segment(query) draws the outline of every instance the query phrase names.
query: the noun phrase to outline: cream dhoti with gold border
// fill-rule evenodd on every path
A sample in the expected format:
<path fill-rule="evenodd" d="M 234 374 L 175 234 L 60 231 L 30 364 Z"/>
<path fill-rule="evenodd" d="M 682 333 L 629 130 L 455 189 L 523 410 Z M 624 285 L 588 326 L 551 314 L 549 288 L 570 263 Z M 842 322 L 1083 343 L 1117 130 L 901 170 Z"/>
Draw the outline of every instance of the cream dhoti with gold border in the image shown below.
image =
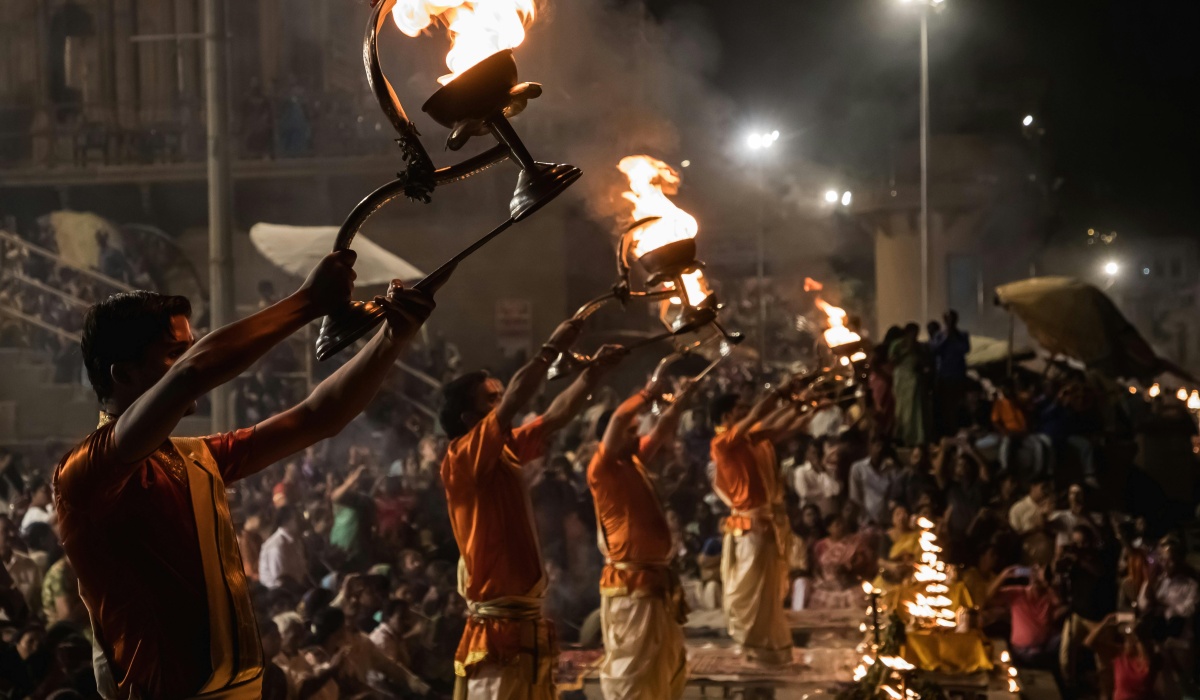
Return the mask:
<path fill-rule="evenodd" d="M 606 700 L 673 700 L 682 697 L 687 679 L 686 656 L 683 634 L 674 604 L 658 596 L 640 595 L 601 595 L 601 620 L 605 653 L 599 672 L 602 693 Z"/>
<path fill-rule="evenodd" d="M 788 587 L 788 572 L 780 541 L 781 533 L 765 508 L 760 511 L 734 512 L 738 520 L 749 519 L 753 524 L 747 529 L 726 527 L 723 543 L 721 567 L 724 607 L 730 636 L 744 651 L 748 658 L 771 664 L 782 664 L 791 662 L 792 638 L 784 610 L 784 601 Z"/>

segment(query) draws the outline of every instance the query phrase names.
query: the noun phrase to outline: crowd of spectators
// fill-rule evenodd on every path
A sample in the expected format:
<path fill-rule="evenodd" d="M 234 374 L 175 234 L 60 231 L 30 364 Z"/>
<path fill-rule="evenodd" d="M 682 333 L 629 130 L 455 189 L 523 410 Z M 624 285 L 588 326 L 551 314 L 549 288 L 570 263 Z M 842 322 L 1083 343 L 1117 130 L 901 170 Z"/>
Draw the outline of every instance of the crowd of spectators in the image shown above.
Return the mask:
<path fill-rule="evenodd" d="M 776 447 L 792 525 L 790 608 L 860 608 L 862 579 L 902 580 L 918 555 L 916 516 L 935 519 L 946 552 L 989 634 L 1005 638 L 1019 664 L 1052 669 L 1070 693 L 1153 684 L 1192 688 L 1197 581 L 1185 562 L 1185 540 L 1158 520 L 1122 510 L 1119 499 L 1099 488 L 1107 465 L 1079 443 L 1113 431 L 1085 377 L 1066 373 L 995 383 L 967 371 L 968 337 L 951 316 L 924 341 L 916 328 L 894 329 L 872 351 L 868 379 L 851 404 L 820 403 L 805 435 Z M 458 556 L 438 471 L 447 443 L 428 414 L 394 398 L 384 398 L 344 433 L 229 489 L 245 571 L 252 585 L 268 667 L 268 697 L 450 697 L 454 678 L 453 655 L 465 623 L 466 605 L 457 592 Z M 66 689 L 91 697 L 89 626 L 69 564 L 58 548 L 46 484 L 51 464 L 24 464 L 2 452 L 0 482 L 9 504 L 0 523 L 0 633 L 0 691 L 43 698 Z M 599 575 L 603 565 L 585 470 L 597 446 L 596 428 L 619 394 L 606 388 L 526 471 L 549 584 L 545 607 L 563 645 L 599 645 Z M 693 609 L 720 608 L 720 523 L 727 510 L 712 490 L 710 401 L 728 391 L 755 392 L 764 380 L 747 364 L 728 362 L 700 387 L 673 440 L 650 467 L 675 540 L 676 566 Z M 276 410 L 280 388 L 266 371 L 242 380 L 242 423 L 251 423 Z M 432 339 L 414 360 L 438 382 L 458 371 L 452 349 Z M 438 393 L 430 387 L 422 400 L 434 402 Z"/>

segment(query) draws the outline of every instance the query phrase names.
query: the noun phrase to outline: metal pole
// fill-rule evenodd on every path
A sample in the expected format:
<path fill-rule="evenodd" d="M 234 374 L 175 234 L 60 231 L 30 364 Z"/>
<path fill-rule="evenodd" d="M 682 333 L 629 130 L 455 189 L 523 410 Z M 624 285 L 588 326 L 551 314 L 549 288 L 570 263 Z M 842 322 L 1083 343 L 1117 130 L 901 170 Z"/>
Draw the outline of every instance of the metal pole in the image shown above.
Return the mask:
<path fill-rule="evenodd" d="M 931 289 L 930 268 L 928 193 L 928 162 L 929 116 L 928 17 L 929 12 L 928 8 L 922 8 L 920 27 L 920 61 L 921 65 L 920 88 L 920 162 L 921 174 L 920 231 L 922 294 L 921 310 L 922 316 L 919 322 L 923 324 L 930 320 L 930 293 Z"/>
<path fill-rule="evenodd" d="M 232 236 L 228 97 L 226 56 L 227 36 L 225 0 L 204 0 L 206 118 L 207 122 L 210 303 L 210 331 L 234 321 L 234 282 L 232 262 Z M 216 433 L 232 429 L 232 387 L 224 384 L 212 392 L 212 430 Z"/>
<path fill-rule="evenodd" d="M 767 304 L 765 292 L 765 233 L 766 211 L 766 181 L 764 168 L 760 162 L 758 169 L 760 192 L 759 223 L 757 238 L 757 267 L 756 271 L 759 301 L 758 316 L 758 340 L 759 350 L 758 367 L 760 374 L 764 371 L 766 359 L 767 333 Z"/>

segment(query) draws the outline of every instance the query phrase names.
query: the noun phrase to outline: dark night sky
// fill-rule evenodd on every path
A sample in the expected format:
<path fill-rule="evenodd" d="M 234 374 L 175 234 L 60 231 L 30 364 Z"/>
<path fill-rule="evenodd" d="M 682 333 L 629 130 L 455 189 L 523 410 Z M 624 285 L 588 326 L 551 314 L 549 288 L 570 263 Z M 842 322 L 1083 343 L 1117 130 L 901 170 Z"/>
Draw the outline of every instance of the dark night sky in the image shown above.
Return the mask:
<path fill-rule="evenodd" d="M 1057 198 L 1060 234 L 1092 226 L 1140 235 L 1198 234 L 1200 111 L 1192 94 L 1200 87 L 1200 4 L 1189 0 L 947 0 L 948 10 L 930 19 L 932 130 L 1007 134 L 1019 138 L 1023 114 L 1033 113 L 1045 130 L 1042 150 L 1063 182 Z M 721 50 L 710 77 L 713 84 L 735 97 L 748 118 L 784 125 L 802 157 L 867 175 L 878 173 L 891 145 L 917 135 L 918 21 L 898 0 L 760 0 L 754 3 L 711 0 L 649 0 L 655 14 L 668 20 L 683 18 L 709 28 Z"/>

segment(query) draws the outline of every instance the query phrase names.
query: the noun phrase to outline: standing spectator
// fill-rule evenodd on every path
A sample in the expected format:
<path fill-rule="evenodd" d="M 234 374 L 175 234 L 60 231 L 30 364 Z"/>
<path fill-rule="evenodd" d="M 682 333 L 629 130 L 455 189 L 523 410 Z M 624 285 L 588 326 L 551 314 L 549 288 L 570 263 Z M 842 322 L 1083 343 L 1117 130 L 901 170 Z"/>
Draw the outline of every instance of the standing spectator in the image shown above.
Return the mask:
<path fill-rule="evenodd" d="M 237 536 L 239 548 L 243 561 L 243 568 L 246 575 L 249 579 L 257 581 L 259 577 L 259 559 L 263 541 L 263 537 L 259 531 L 261 526 L 260 516 L 256 513 L 250 513 L 246 517 L 241 528 L 238 532 Z"/>
<path fill-rule="evenodd" d="M 31 611 L 36 611 L 40 606 L 42 578 L 41 570 L 31 557 L 17 549 L 17 536 L 16 527 L 8 517 L 0 515 L 0 559 L 14 587 L 23 596 Z"/>
<path fill-rule="evenodd" d="M 305 585 L 308 580 L 308 564 L 303 542 L 304 526 L 304 519 L 300 511 L 294 506 L 285 505 L 276 512 L 275 531 L 262 546 L 259 558 L 259 581 L 268 588 L 278 587 L 290 581 L 292 585 Z"/>
<path fill-rule="evenodd" d="M 896 403 L 893 391 L 894 373 L 889 357 L 889 349 L 901 336 L 903 332 L 899 326 L 892 326 L 887 331 L 881 343 L 873 349 L 868 380 L 871 393 L 873 414 L 875 423 L 874 429 L 876 433 L 889 437 L 893 437 L 896 417 Z"/>
<path fill-rule="evenodd" d="M 824 438 L 818 437 L 811 440 L 806 449 L 806 461 L 793 471 L 793 485 L 802 507 L 811 506 L 818 508 L 821 518 L 837 513 L 839 506 L 837 498 L 841 491 L 841 485 L 831 471 L 827 463 L 826 442 Z"/>
<path fill-rule="evenodd" d="M 1178 542 L 1168 539 L 1159 546 L 1162 572 L 1156 581 L 1149 581 L 1143 588 L 1140 598 L 1140 608 L 1152 623 L 1156 638 L 1175 637 L 1192 637 L 1192 623 L 1197 611 L 1197 604 L 1200 599 L 1200 585 L 1184 560 L 1184 551 Z"/>
<path fill-rule="evenodd" d="M 861 511 L 860 520 L 861 524 L 873 523 L 878 526 L 890 524 L 890 513 L 888 497 L 898 476 L 895 462 L 886 438 L 878 435 L 871 438 L 868 457 L 854 463 L 850 469 L 848 500 L 857 505 Z"/>
<path fill-rule="evenodd" d="M 244 154 L 250 158 L 270 158 L 273 144 L 273 122 L 272 105 L 266 96 L 258 79 L 252 77 L 249 91 L 241 106 L 241 124 L 244 137 Z"/>
<path fill-rule="evenodd" d="M 333 523 L 330 533 L 330 543 L 344 554 L 349 568 L 360 570 L 365 567 L 371 530 L 371 513 L 373 505 L 372 499 L 360 491 L 359 485 L 367 471 L 367 465 L 356 464 L 356 449 L 351 455 L 352 471 L 342 484 L 332 491 L 331 498 L 333 505 Z"/>
<path fill-rule="evenodd" d="M 925 347 L 918 340 L 920 329 L 914 322 L 905 326 L 903 333 L 889 348 L 889 358 L 893 366 L 893 390 L 896 414 L 896 439 L 901 445 L 910 446 L 927 443 L 931 437 L 930 424 L 930 393 L 926 376 L 927 360 Z"/>
<path fill-rule="evenodd" d="M 968 383 L 966 358 L 971 348 L 969 333 L 958 328 L 958 313 L 951 309 L 944 314 L 945 327 L 930 337 L 930 348 L 934 359 L 936 402 L 938 408 L 937 425 L 940 436 L 953 435 L 962 427 L 959 423 L 962 405 Z"/>
<path fill-rule="evenodd" d="M 949 541 L 955 561 L 963 561 L 964 548 L 968 545 L 971 526 L 984 511 L 989 499 L 987 476 L 976 455 L 970 451 L 967 444 L 964 440 L 959 445 L 955 459 L 954 480 L 948 487 L 946 492 L 947 508 L 943 523 L 949 534 Z"/>
<path fill-rule="evenodd" d="M 1083 643 L 1093 628 L 1115 609 L 1117 595 L 1116 572 L 1094 538 L 1094 529 L 1080 524 L 1072 530 L 1070 543 L 1061 549 L 1054 563 L 1054 571 L 1068 609 L 1068 615 L 1064 622 L 1059 661 L 1061 676 L 1068 685 L 1075 679 Z"/>

